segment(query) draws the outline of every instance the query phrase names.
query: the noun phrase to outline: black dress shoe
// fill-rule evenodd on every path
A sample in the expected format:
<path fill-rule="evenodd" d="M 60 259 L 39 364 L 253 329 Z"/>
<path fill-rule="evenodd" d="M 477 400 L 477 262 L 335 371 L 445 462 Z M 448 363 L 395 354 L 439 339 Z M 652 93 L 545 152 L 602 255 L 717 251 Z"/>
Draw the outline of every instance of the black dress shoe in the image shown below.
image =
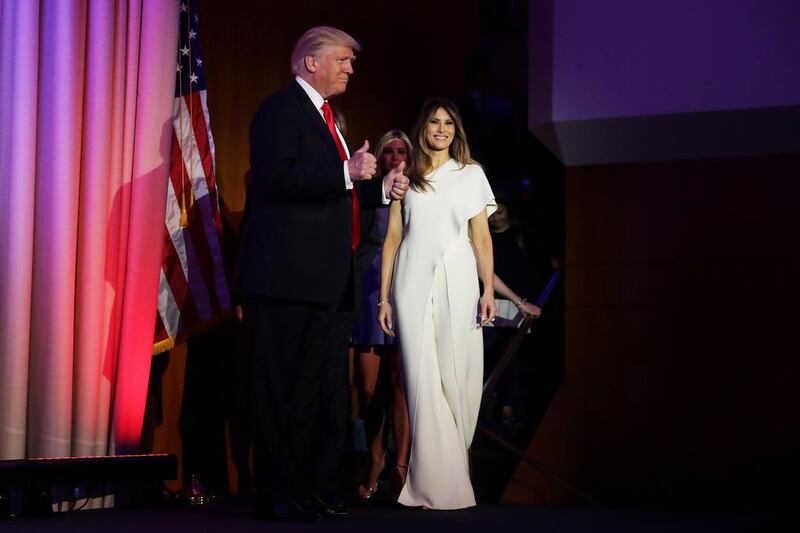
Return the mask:
<path fill-rule="evenodd" d="M 331 512 L 331 516 L 342 518 L 348 517 L 352 514 L 350 509 L 344 505 L 339 503 L 328 503 Z"/>
<path fill-rule="evenodd" d="M 281 522 L 310 523 L 318 523 L 320 519 L 319 514 L 305 507 L 292 498 L 281 498 L 268 505 L 262 505 L 254 508 L 254 517 L 258 519 Z"/>
<path fill-rule="evenodd" d="M 299 501 L 300 505 L 307 510 L 323 516 L 338 518 L 345 518 L 351 516 L 351 511 L 346 507 L 344 505 L 332 503 L 327 503 L 318 496 L 315 495 Z"/>

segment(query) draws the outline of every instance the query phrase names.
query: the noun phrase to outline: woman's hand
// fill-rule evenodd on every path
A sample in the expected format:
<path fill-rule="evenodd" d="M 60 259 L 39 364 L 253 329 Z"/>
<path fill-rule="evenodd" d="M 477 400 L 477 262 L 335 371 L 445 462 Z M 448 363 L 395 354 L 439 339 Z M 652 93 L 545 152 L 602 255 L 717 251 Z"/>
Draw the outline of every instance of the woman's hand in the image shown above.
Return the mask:
<path fill-rule="evenodd" d="M 481 296 L 479 305 L 480 307 L 481 326 L 484 326 L 495 319 L 497 311 L 496 303 L 493 292 L 491 293 L 485 293 Z"/>
<path fill-rule="evenodd" d="M 380 326 L 384 333 L 395 338 L 395 334 L 393 330 L 393 321 L 392 316 L 393 316 L 391 304 L 387 301 L 383 301 L 379 306 L 377 319 Z"/>
<path fill-rule="evenodd" d="M 525 318 L 529 317 L 538 318 L 541 314 L 541 309 L 537 306 L 526 301 L 522 301 L 518 306 L 518 308 Z"/>

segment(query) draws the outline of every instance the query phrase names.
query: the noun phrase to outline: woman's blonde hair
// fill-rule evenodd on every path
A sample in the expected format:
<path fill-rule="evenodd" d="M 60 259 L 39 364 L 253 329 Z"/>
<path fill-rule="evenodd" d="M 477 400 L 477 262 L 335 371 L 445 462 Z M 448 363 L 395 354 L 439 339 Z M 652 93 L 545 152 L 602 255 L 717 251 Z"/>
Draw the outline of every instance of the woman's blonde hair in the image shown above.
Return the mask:
<path fill-rule="evenodd" d="M 426 129 L 428 122 L 438 109 L 442 109 L 452 118 L 455 128 L 455 134 L 452 142 L 449 147 L 449 154 L 462 168 L 469 163 L 475 163 L 471 158 L 470 151 L 460 112 L 455 104 L 447 98 L 438 97 L 427 100 L 422 106 L 413 131 L 412 157 L 409 158 L 411 162 L 409 173 L 410 186 L 417 191 L 430 190 L 430 183 L 424 176 L 431 171 L 432 164 L 432 152 L 427 143 L 426 136 Z"/>
<path fill-rule="evenodd" d="M 384 149 L 388 143 L 394 140 L 400 140 L 405 144 L 407 152 L 407 160 L 406 167 L 410 164 L 413 151 L 411 142 L 406 133 L 399 129 L 395 129 L 386 132 L 377 142 L 374 152 L 375 157 L 380 161 Z M 381 168 L 381 172 L 387 172 L 389 170 Z"/>

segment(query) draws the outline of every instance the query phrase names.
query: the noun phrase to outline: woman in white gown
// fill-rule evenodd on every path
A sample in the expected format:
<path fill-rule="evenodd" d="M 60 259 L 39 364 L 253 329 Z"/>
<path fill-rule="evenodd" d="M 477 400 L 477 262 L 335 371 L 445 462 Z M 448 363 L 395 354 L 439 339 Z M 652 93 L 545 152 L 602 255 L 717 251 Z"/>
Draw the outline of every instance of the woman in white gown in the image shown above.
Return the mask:
<path fill-rule="evenodd" d="M 411 186 L 404 200 L 391 204 L 387 233 L 383 246 L 378 321 L 387 334 L 394 335 L 394 325 L 399 336 L 406 385 L 411 434 L 411 448 L 406 481 L 398 500 L 402 505 L 438 509 L 456 509 L 475 506 L 475 499 L 469 476 L 468 454 L 477 422 L 482 386 L 483 349 L 481 327 L 493 319 L 496 312 L 493 283 L 493 267 L 491 237 L 487 219 L 496 207 L 493 194 L 481 166 L 472 160 L 461 120 L 456 106 L 447 99 L 431 99 L 423 105 L 413 136 L 413 156 L 409 171 Z M 483 283 L 483 295 L 479 294 L 479 276 Z M 396 308 L 396 325 L 393 321 L 392 303 Z"/>

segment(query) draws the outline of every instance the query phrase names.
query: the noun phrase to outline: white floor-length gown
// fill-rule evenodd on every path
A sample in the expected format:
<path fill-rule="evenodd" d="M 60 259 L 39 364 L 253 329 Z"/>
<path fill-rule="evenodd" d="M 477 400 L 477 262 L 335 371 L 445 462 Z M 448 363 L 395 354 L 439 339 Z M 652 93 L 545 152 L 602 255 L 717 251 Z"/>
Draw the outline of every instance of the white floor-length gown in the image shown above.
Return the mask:
<path fill-rule="evenodd" d="M 479 290 L 476 259 L 469 237 L 469 219 L 485 209 L 489 216 L 496 208 L 494 196 L 482 168 L 474 163 L 460 169 L 458 163 L 451 159 L 429 175 L 433 190 L 418 192 L 410 188 L 403 202 L 404 237 L 398 252 L 394 271 L 393 294 L 396 307 L 396 324 L 404 368 L 411 430 L 411 448 L 406 482 L 397 501 L 408 506 L 422 506 L 435 509 L 456 509 L 475 506 L 475 499 L 469 476 L 468 452 L 476 426 L 482 390 L 483 358 L 482 332 L 478 320 Z"/>

